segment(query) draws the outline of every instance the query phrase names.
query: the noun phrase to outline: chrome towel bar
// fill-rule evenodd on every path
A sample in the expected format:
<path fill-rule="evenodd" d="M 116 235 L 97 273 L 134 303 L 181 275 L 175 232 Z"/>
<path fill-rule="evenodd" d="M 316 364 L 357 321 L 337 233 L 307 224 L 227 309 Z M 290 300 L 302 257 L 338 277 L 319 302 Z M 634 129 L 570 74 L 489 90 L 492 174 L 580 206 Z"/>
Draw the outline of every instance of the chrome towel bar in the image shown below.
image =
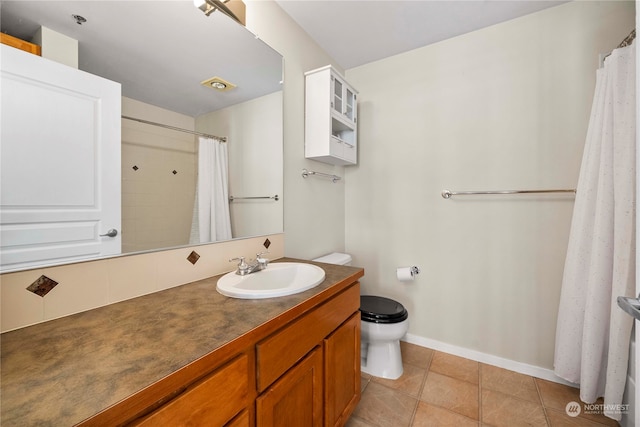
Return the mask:
<path fill-rule="evenodd" d="M 232 202 L 235 200 L 241 200 L 260 199 L 272 199 L 276 201 L 280 200 L 278 195 L 273 195 L 275 196 L 262 196 L 242 197 L 237 197 L 229 196 L 229 201 Z"/>
<path fill-rule="evenodd" d="M 443 198 L 448 199 L 453 196 L 464 195 L 491 195 L 496 194 L 500 195 L 511 194 L 522 194 L 545 193 L 576 193 L 576 189 L 559 189 L 537 190 L 507 190 L 485 191 L 451 191 L 447 189 L 444 189 L 441 194 Z"/>
<path fill-rule="evenodd" d="M 342 179 L 342 178 L 336 175 L 328 174 L 319 172 L 311 171 L 306 170 L 308 169 L 303 169 L 302 172 L 302 178 L 306 178 L 311 175 L 315 175 L 331 179 L 333 183 L 336 183 L 337 181 Z"/>

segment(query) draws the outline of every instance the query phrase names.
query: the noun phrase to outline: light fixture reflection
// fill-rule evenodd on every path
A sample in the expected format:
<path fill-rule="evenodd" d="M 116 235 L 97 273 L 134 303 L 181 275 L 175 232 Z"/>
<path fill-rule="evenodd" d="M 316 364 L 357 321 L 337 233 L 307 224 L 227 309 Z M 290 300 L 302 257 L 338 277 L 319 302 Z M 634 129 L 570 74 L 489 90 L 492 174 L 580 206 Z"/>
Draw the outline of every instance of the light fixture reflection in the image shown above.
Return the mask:
<path fill-rule="evenodd" d="M 238 22 L 244 25 L 241 21 L 224 3 L 228 2 L 230 0 L 219 1 L 221 0 L 193 0 L 194 6 L 198 8 L 204 12 L 206 16 L 208 16 L 217 10 L 233 19 Z"/>

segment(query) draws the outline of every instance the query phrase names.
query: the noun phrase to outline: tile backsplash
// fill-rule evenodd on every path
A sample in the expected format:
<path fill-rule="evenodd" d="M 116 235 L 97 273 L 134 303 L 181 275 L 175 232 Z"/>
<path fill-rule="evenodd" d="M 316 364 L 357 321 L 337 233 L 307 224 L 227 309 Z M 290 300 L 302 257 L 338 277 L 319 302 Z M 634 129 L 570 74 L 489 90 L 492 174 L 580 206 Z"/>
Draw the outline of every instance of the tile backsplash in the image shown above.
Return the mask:
<path fill-rule="evenodd" d="M 175 249 L 158 252 L 125 256 L 53 267 L 34 269 L 0 275 L 0 331 L 4 332 L 144 295 L 231 271 L 236 265 L 228 261 L 231 257 L 245 256 L 248 260 L 264 250 L 265 236 L 220 243 Z M 284 256 L 284 234 L 267 235 L 270 244 L 268 258 L 277 259 Z M 27 289 L 39 280 L 43 275 L 58 284 L 42 296 Z M 192 252 L 196 252 L 199 257 L 195 263 L 189 260 L 194 258 Z"/>

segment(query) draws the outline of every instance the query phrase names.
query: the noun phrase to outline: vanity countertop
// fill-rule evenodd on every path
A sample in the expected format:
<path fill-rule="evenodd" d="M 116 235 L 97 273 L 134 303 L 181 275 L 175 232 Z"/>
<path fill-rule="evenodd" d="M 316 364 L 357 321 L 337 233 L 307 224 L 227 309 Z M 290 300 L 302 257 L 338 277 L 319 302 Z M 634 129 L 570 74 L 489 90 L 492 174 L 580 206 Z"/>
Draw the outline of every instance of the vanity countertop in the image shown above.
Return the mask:
<path fill-rule="evenodd" d="M 325 281 L 313 289 L 291 296 L 258 300 L 235 299 L 222 296 L 216 290 L 217 276 L 70 316 L 1 334 L 0 366 L 1 390 L 0 423 L 3 427 L 33 425 L 73 425 L 91 417 L 176 372 L 187 369 L 190 364 L 251 334 L 275 331 L 279 320 L 291 320 L 344 289 L 364 275 L 363 269 L 284 258 L 278 261 L 305 262 L 321 266 L 326 272 Z"/>

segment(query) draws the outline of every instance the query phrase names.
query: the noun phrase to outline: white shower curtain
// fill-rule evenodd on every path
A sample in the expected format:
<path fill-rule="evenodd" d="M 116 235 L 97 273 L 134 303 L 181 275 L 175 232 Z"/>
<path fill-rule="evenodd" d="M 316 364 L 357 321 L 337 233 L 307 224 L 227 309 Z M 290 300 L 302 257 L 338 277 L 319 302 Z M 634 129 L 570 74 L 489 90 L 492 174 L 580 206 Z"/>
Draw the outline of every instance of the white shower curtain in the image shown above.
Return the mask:
<path fill-rule="evenodd" d="M 199 142 L 198 165 L 198 177 L 191 232 L 190 243 L 201 243 L 228 240 L 232 238 L 229 208 L 228 179 L 228 157 L 226 144 L 210 138 L 200 137 Z"/>
<path fill-rule="evenodd" d="M 617 307 L 616 299 L 618 295 L 635 296 L 635 152 L 636 111 L 635 106 L 635 44 L 614 50 L 597 73 L 597 81 L 578 184 L 562 286 L 557 325 L 554 367 L 557 375 L 571 382 L 580 384 L 580 399 L 587 403 L 594 403 L 598 397 L 604 397 L 606 415 L 617 420 L 621 418 L 621 413 L 608 405 L 621 404 L 627 373 L 629 345 L 633 319 Z"/>

